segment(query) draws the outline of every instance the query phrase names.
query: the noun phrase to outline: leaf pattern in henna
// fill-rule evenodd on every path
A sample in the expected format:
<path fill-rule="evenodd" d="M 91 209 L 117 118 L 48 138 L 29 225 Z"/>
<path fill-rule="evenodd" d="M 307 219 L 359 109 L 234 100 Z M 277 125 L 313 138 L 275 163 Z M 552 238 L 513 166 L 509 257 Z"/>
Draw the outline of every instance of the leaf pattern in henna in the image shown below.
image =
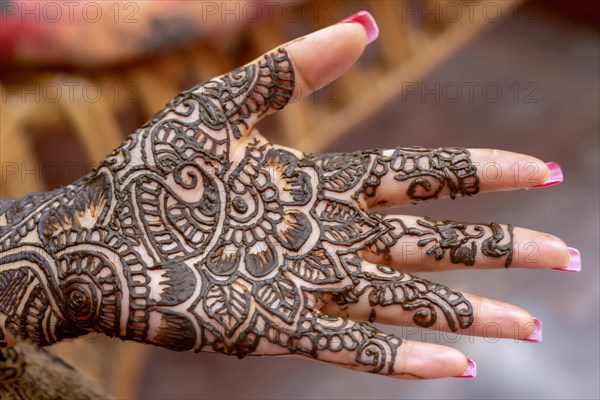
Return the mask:
<path fill-rule="evenodd" d="M 318 300 L 330 295 L 340 304 L 356 302 L 366 295 L 374 320 L 376 307 L 401 306 L 419 326 L 432 326 L 442 315 L 453 330 L 470 326 L 474 320 L 472 306 L 458 291 L 380 266 L 372 271 L 357 255 L 362 251 L 384 253 L 405 237 L 415 238 L 428 255 L 440 259 L 449 254 L 450 262 L 474 265 L 478 253 L 493 257 L 506 257 L 507 267 L 512 259 L 512 229 L 506 234 L 500 225 L 472 225 L 424 219 L 412 227 L 401 219 L 389 219 L 365 210 L 358 201 L 362 196 L 374 196 L 386 173 L 407 184 L 407 195 L 414 201 L 432 199 L 446 189 L 452 198 L 478 193 L 478 180 L 467 150 L 459 148 L 426 149 L 405 147 L 386 152 L 377 150 L 346 154 L 304 155 L 276 147 L 249 131 L 260 116 L 284 107 L 294 92 L 294 68 L 285 49 L 279 49 L 249 65 L 185 91 L 115 150 L 94 172 L 65 189 L 0 203 L 0 344 L 8 344 L 8 334 L 23 336 L 43 345 L 96 330 L 125 339 L 146 342 L 176 350 L 214 351 L 242 356 L 254 353 L 262 340 L 288 351 L 318 358 L 322 352 L 351 352 L 360 368 L 371 372 L 392 373 L 400 339 L 381 333 L 372 326 L 322 314 L 317 308 Z"/>

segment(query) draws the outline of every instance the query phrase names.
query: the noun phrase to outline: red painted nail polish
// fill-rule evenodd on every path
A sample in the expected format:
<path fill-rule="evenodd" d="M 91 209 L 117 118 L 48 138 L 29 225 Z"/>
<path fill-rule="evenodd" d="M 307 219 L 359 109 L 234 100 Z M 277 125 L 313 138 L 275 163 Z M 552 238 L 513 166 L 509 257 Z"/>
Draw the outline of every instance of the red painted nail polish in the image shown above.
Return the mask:
<path fill-rule="evenodd" d="M 455 377 L 457 378 L 475 378 L 477 374 L 477 370 L 476 363 L 471 359 L 467 359 L 467 368 L 465 372 L 461 375 Z"/>
<path fill-rule="evenodd" d="M 566 267 L 562 268 L 552 268 L 555 270 L 567 272 L 577 272 L 581 271 L 581 260 L 580 253 L 577 249 L 569 247 L 569 252 L 570 258 L 569 263 Z"/>
<path fill-rule="evenodd" d="M 338 24 L 343 23 L 351 23 L 356 22 L 361 24 L 365 30 L 367 34 L 367 44 L 369 44 L 376 40 L 379 34 L 379 29 L 375 20 L 371 14 L 367 11 L 363 10 L 356 13 L 338 22 Z"/>
<path fill-rule="evenodd" d="M 562 170 L 559 164 L 555 162 L 548 162 L 546 164 L 550 170 L 550 177 L 548 180 L 541 184 L 534 186 L 536 188 L 547 187 L 556 185 L 563 182 L 563 175 Z"/>
<path fill-rule="evenodd" d="M 541 342 L 543 337 L 542 330 L 542 321 L 539 319 L 534 317 L 533 319 L 535 327 L 534 332 L 527 338 L 523 340 L 527 342 L 537 343 Z"/>

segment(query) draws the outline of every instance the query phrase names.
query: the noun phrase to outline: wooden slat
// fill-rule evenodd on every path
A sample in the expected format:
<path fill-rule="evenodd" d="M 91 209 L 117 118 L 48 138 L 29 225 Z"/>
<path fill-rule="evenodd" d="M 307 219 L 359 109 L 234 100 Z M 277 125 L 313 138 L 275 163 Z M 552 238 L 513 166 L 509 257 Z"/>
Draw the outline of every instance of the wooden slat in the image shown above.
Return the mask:
<path fill-rule="evenodd" d="M 84 90 L 75 90 L 73 101 L 67 96 L 61 96 L 60 100 L 58 104 L 65 114 L 68 121 L 73 127 L 90 161 L 95 162 L 99 162 L 116 147 L 121 143 L 122 138 L 116 117 L 109 104 L 111 100 L 109 94 L 102 94 L 96 99 L 94 92 L 86 95 Z M 79 87 L 84 87 L 88 82 L 81 79 Z"/>
<path fill-rule="evenodd" d="M 234 68 L 232 65 L 231 61 L 224 57 L 220 50 L 206 42 L 186 48 L 186 53 L 197 75 L 197 81 L 199 83 L 217 76 L 221 75 Z"/>
<path fill-rule="evenodd" d="M 23 176 L 23 172 L 38 171 L 37 160 L 33 153 L 29 137 L 26 134 L 25 125 L 29 115 L 35 108 L 39 107 L 39 103 L 22 102 L 20 94 L 10 95 L 6 93 L 4 84 L 0 84 L 0 97 L 5 100 L 0 108 L 0 197 L 19 197 L 29 193 L 44 190 L 44 185 L 39 175 L 35 176 L 31 174 Z"/>
<path fill-rule="evenodd" d="M 153 71 L 149 70 L 147 66 L 140 65 L 133 68 L 129 75 L 130 81 L 134 82 L 139 90 L 139 100 L 144 114 L 144 118 L 148 118 L 163 108 L 166 103 L 179 91 L 175 82 L 171 81 L 158 80 Z"/>
<path fill-rule="evenodd" d="M 6 197 L 17 198 L 30 193 L 43 191 L 45 187 L 39 168 L 40 167 L 37 159 L 33 154 L 31 143 L 28 137 L 20 126 L 15 126 L 15 131 L 11 132 L 3 131 L 10 138 L 11 146 L 2 146 L 0 157 L 2 168 L 2 173 L 0 176 L 2 183 L 0 190 L 0 197 Z"/>
<path fill-rule="evenodd" d="M 296 141 L 296 136 L 300 132 L 310 132 L 312 127 L 313 105 L 306 101 L 301 101 L 287 106 L 285 112 L 281 113 L 277 113 L 276 118 L 278 118 L 280 132 L 278 132 L 281 138 L 281 144 L 288 145 L 293 145 Z M 258 24 L 252 27 L 249 32 L 254 48 L 260 53 L 268 51 L 278 46 L 285 41 L 284 26 L 279 22 Z"/>
<path fill-rule="evenodd" d="M 402 9 L 398 2 L 392 1 L 375 1 L 370 4 L 372 13 L 375 19 L 384 29 L 380 29 L 380 36 L 378 39 L 378 44 L 381 48 L 385 65 L 388 69 L 397 66 L 411 55 L 412 50 L 410 46 L 409 38 L 411 34 L 412 26 L 403 20 Z"/>

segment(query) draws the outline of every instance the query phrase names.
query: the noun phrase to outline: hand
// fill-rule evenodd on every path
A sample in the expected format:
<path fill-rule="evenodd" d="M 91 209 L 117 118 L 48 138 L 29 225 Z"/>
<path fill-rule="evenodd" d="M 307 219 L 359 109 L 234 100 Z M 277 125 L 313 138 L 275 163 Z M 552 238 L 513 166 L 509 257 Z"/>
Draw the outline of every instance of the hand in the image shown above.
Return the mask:
<path fill-rule="evenodd" d="M 484 336 L 486 324 L 495 323 L 501 336 L 532 340 L 537 320 L 521 308 L 447 288 L 409 274 L 462 268 L 481 269 L 517 267 L 566 269 L 570 262 L 569 248 L 554 236 L 501 224 L 470 224 L 416 217 L 376 214 L 376 209 L 447 197 L 469 196 L 479 192 L 534 187 L 553 180 L 548 166 L 536 158 L 497 150 L 451 148 L 429 149 L 410 147 L 343 154 L 306 154 L 269 143 L 254 127 L 261 118 L 339 77 L 360 56 L 374 28 L 363 14 L 366 30 L 358 23 L 338 24 L 279 47 L 241 68 L 180 94 L 101 163 L 97 170 L 69 187 L 1 204 L 0 213 L 0 339 L 12 344 L 17 334 L 44 345 L 92 331 L 178 350 L 211 351 L 238 355 L 303 355 L 349 368 L 406 378 L 431 378 L 462 375 L 469 360 L 458 351 L 443 346 L 404 340 L 376 329 L 370 322 L 427 327 Z M 503 172 L 499 181 L 488 182 L 477 167 L 493 162 Z M 525 180 L 515 180 L 510 168 L 516 163 L 530 173 Z"/>
<path fill-rule="evenodd" d="M 124 3 L 97 2 L 91 5 L 61 2 L 33 7 L 23 1 L 4 3 L 2 7 L 2 34 L 0 38 L 0 60 L 5 64 L 67 65 L 94 68 L 104 65 L 121 63 L 144 56 L 151 56 L 158 52 L 203 39 L 219 36 L 219 30 L 226 29 L 228 34 L 234 34 L 244 26 L 244 18 L 237 14 L 248 5 L 241 2 L 230 15 L 235 23 L 224 23 L 214 10 L 214 3 L 201 0 L 172 3 L 139 1 Z M 47 12 L 50 7 L 56 18 L 52 17 Z M 25 16 L 34 14 L 38 13 L 34 19 Z"/>

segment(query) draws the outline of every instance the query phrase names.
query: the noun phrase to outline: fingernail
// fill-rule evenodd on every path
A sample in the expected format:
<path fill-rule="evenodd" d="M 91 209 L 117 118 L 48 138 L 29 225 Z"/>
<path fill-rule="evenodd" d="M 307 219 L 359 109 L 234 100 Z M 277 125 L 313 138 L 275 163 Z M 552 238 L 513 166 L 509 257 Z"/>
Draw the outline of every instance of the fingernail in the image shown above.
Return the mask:
<path fill-rule="evenodd" d="M 542 330 L 542 321 L 539 319 L 534 317 L 533 319 L 535 327 L 534 328 L 534 332 L 527 338 L 523 341 L 537 343 L 541 342 L 543 337 Z"/>
<path fill-rule="evenodd" d="M 357 22 L 361 24 L 365 30 L 367 34 L 367 44 L 369 44 L 376 40 L 379 34 L 379 29 L 373 17 L 368 11 L 362 10 L 338 22 L 338 24 L 343 23 L 350 23 Z"/>
<path fill-rule="evenodd" d="M 566 267 L 562 268 L 552 268 L 555 270 L 567 272 L 580 272 L 581 270 L 581 262 L 580 253 L 577 249 L 569 247 L 569 252 L 570 258 L 569 263 Z"/>
<path fill-rule="evenodd" d="M 563 181 L 563 175 L 562 170 L 559 164 L 555 162 L 548 162 L 546 164 L 550 170 L 550 178 L 543 183 L 535 186 L 533 186 L 537 188 L 553 186 L 558 184 Z"/>
<path fill-rule="evenodd" d="M 477 370 L 476 363 L 471 359 L 467 359 L 467 368 L 465 372 L 461 375 L 455 377 L 457 378 L 475 378 L 477 374 Z"/>

